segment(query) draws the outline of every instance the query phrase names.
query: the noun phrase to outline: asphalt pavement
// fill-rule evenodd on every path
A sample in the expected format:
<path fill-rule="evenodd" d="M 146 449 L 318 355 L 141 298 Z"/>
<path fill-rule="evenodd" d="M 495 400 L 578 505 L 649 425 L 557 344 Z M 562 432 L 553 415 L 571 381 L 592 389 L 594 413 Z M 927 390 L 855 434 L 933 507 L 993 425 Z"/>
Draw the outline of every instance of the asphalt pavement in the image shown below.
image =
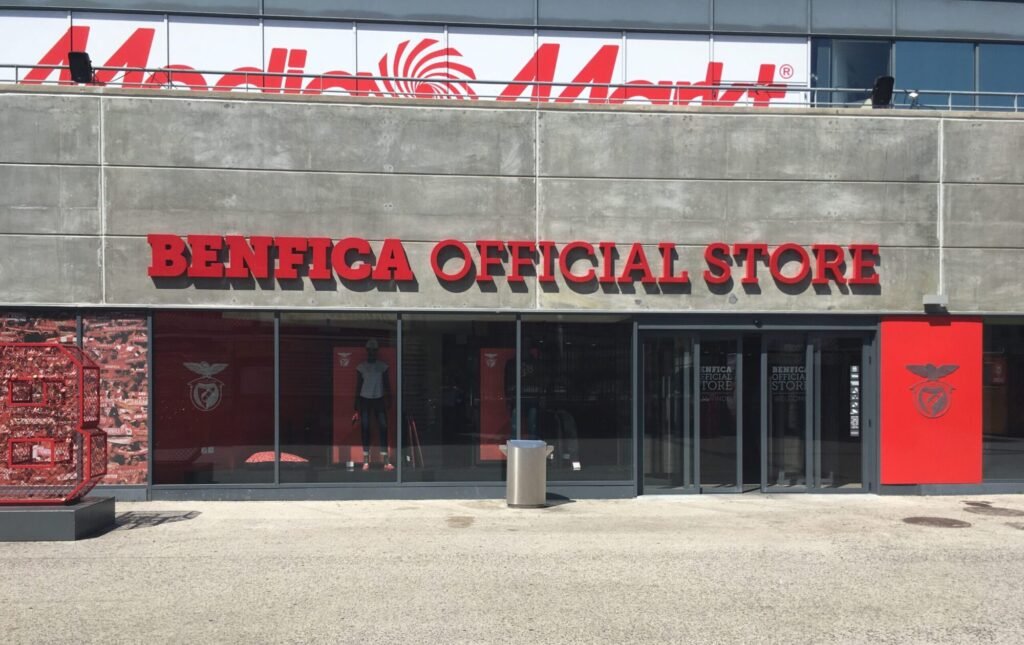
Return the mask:
<path fill-rule="evenodd" d="M 509 509 L 499 500 L 331 502 L 162 502 L 118 504 L 118 528 L 98 537 L 74 543 L 0 543 L 0 632 L 8 643 L 671 643 L 1024 643 L 1024 496 L 950 497 L 882 497 L 870 495 L 745 495 L 565 502 L 542 510 Z"/>

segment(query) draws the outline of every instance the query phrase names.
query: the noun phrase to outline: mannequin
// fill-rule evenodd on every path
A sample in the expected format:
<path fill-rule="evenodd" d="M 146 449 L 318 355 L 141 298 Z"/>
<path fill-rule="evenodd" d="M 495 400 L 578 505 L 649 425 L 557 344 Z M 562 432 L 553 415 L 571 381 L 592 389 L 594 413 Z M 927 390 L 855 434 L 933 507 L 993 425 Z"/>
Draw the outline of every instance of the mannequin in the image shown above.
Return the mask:
<path fill-rule="evenodd" d="M 381 460 L 385 471 L 393 471 L 394 467 L 389 460 L 387 416 L 391 394 L 388 364 L 378 359 L 379 344 L 374 338 L 366 342 L 367 358 L 357 366 L 355 409 L 359 415 L 361 428 L 363 452 L 363 471 L 370 470 L 370 429 L 371 419 L 376 419 L 380 440 L 379 447 Z"/>

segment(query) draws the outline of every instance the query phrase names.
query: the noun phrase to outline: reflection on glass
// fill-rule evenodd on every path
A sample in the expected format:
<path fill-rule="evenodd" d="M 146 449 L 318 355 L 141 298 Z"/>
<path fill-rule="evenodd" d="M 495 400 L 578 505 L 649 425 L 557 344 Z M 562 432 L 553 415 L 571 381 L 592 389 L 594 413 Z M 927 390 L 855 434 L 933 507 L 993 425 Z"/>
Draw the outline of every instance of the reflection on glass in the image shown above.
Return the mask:
<path fill-rule="evenodd" d="M 920 90 L 919 105 L 923 107 L 946 107 L 951 100 L 953 107 L 974 107 L 974 98 L 970 96 L 953 96 L 943 93 L 931 93 L 924 90 L 974 91 L 975 87 L 974 44 L 968 43 L 925 41 L 898 41 L 895 45 L 895 76 L 899 88 Z M 894 104 L 909 104 L 909 100 L 904 96 L 894 96 Z"/>
<path fill-rule="evenodd" d="M 980 107 L 994 109 L 1024 110 L 1024 45 L 994 44 L 980 44 L 978 48 L 979 68 L 978 89 L 982 92 L 1008 92 L 1017 93 L 1017 97 L 1005 96 L 987 96 L 983 95 L 979 97 Z"/>
<path fill-rule="evenodd" d="M 153 480 L 155 484 L 218 483 L 273 483 L 274 417 L 273 315 L 259 312 L 157 312 L 153 314 L 154 466 Z"/>
<path fill-rule="evenodd" d="M 390 315 L 283 313 L 280 322 L 280 383 L 281 481 L 286 483 L 307 482 L 379 482 L 396 481 L 397 421 L 396 316 Z"/>
<path fill-rule="evenodd" d="M 862 359 L 862 339 L 858 337 L 824 337 L 820 346 L 820 389 L 818 393 L 820 410 L 819 467 L 820 487 L 827 488 L 860 487 L 862 483 L 862 440 L 864 412 L 862 408 L 863 381 L 864 377 Z"/>
<path fill-rule="evenodd" d="M 523 438 L 539 438 L 555 446 L 554 456 L 549 469 L 549 480 L 628 480 L 631 476 L 631 389 L 632 325 L 627 321 L 603 323 L 549 322 L 523 320 L 523 355 L 521 359 L 521 418 Z"/>
<path fill-rule="evenodd" d="M 403 413 L 410 431 L 404 446 L 405 457 L 403 475 L 405 481 L 500 481 L 504 479 L 505 456 L 499 449 L 513 434 L 512 418 L 515 402 L 515 321 L 513 317 L 478 317 L 406 316 L 403 320 Z"/>
<path fill-rule="evenodd" d="M 692 397 L 692 358 L 691 340 L 688 336 L 649 337 L 643 341 L 643 365 L 644 491 L 664 493 L 693 486 L 690 464 Z"/>
<path fill-rule="evenodd" d="M 700 437 L 700 482 L 702 486 L 737 486 L 738 429 L 737 402 L 738 387 L 737 340 L 704 340 L 700 343 L 699 413 Z"/>
<path fill-rule="evenodd" d="M 808 376 L 806 366 L 806 342 L 803 336 L 769 338 L 767 342 L 767 421 L 768 427 L 767 486 L 806 486 L 806 411 Z"/>
<path fill-rule="evenodd" d="M 1000 325 L 986 324 L 984 333 L 983 396 L 984 404 L 983 427 L 983 476 L 985 481 L 1000 480 L 1024 480 L 1024 325 Z"/>

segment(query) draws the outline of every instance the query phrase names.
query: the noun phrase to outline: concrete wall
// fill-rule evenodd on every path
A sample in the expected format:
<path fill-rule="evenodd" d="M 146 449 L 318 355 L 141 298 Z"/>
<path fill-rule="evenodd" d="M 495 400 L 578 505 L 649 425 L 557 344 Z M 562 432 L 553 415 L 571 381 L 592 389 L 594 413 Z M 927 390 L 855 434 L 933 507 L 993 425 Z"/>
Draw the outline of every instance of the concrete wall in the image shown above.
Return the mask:
<path fill-rule="evenodd" d="M 891 111 L 779 110 L 556 106 L 374 101 L 246 96 L 199 98 L 192 94 L 62 89 L 4 88 L 0 101 L 0 305 L 53 305 L 535 310 L 762 312 L 920 312 L 922 295 L 945 291 L 953 312 L 1024 312 L 1024 221 L 1020 206 L 1024 193 L 1024 119 L 1010 115 Z M 314 284 L 155 283 L 148 277 L 147 233 L 392 237 L 404 239 L 418 283 L 354 289 L 342 283 Z M 442 286 L 428 268 L 432 244 L 447 239 L 532 239 L 643 242 L 656 263 L 658 241 L 679 245 L 678 267 L 690 270 L 692 285 L 686 289 L 647 289 L 642 285 L 537 285 L 533 277 L 520 289 L 500 278 L 491 289 L 472 283 Z M 777 286 L 762 266 L 760 289 L 735 284 L 712 290 L 700 278 L 705 244 L 716 242 L 880 243 L 880 288 Z"/>

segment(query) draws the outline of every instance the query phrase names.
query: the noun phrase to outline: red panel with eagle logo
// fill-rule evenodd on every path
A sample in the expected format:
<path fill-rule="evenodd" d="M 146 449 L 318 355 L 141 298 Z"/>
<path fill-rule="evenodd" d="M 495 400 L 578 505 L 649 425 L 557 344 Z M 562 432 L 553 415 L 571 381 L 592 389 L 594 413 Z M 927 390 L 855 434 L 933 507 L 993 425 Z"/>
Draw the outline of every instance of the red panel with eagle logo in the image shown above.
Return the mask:
<path fill-rule="evenodd" d="M 886 318 L 881 324 L 881 484 L 957 484 L 980 483 L 982 478 L 982 322 L 976 319 L 942 317 Z"/>

